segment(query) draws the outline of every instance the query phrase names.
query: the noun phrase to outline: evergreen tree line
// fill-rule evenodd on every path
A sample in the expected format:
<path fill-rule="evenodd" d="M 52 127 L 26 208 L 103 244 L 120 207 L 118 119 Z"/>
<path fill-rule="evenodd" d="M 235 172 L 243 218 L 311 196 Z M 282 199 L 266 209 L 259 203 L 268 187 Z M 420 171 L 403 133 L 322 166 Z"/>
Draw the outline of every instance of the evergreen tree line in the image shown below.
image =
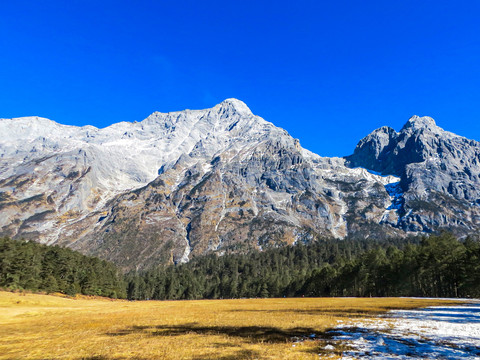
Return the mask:
<path fill-rule="evenodd" d="M 301 292 L 308 296 L 408 296 L 431 297 L 480 297 L 480 243 L 469 238 L 464 241 L 458 241 L 453 235 L 445 233 L 441 235 L 422 238 L 418 245 L 407 244 L 402 250 L 394 246 L 372 249 L 353 259 L 332 264 L 325 264 L 321 267 L 314 270 L 305 282 Z"/>
<path fill-rule="evenodd" d="M 208 299 L 258 297 L 327 296 L 408 296 L 447 297 L 480 297 L 480 242 L 469 238 L 461 242 L 449 233 L 436 236 L 378 241 L 368 240 L 325 240 L 306 245 L 300 244 L 242 255 L 208 256 L 195 258 L 188 263 L 175 266 L 160 267 L 140 273 L 130 273 L 126 275 L 128 299 Z"/>
<path fill-rule="evenodd" d="M 15 290 L 24 290 L 54 292 L 60 292 L 70 295 L 80 294 L 104 296 L 115 298 L 126 298 L 126 285 L 124 281 L 124 277 L 113 264 L 94 257 L 85 256 L 77 252 L 63 247 L 42 245 L 32 241 L 19 241 L 5 237 L 0 239 L 0 288 Z"/>
<path fill-rule="evenodd" d="M 66 293 L 73 296 L 78 293 L 136 300 L 151 299 L 207 299 L 263 297 L 322 296 L 417 296 L 440 297 L 480 297 L 480 241 L 470 238 L 460 242 L 452 234 L 445 233 L 437 236 L 382 240 L 321 240 L 306 245 L 302 243 L 245 254 L 211 255 L 194 258 L 189 263 L 173 266 L 159 266 L 143 272 L 132 272 L 124 275 L 111 263 L 57 246 L 45 246 L 37 243 L 0 238 L 0 288 Z"/>

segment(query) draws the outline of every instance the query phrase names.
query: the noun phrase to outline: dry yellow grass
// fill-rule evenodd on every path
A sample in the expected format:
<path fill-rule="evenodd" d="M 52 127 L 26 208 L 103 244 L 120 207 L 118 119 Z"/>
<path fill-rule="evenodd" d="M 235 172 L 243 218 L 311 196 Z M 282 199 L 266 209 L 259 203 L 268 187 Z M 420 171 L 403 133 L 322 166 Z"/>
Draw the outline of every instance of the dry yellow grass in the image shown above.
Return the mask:
<path fill-rule="evenodd" d="M 318 359 L 329 339 L 293 344 L 292 337 L 314 333 L 318 335 L 335 326 L 338 320 L 346 322 L 374 316 L 390 309 L 419 307 L 445 303 L 445 301 L 389 298 L 371 298 L 363 299 L 341 298 L 262 299 L 194 301 L 156 301 L 132 302 L 117 300 L 78 298 L 74 299 L 56 296 L 0 292 L 0 359 L 221 359 L 225 360 L 242 359 Z"/>

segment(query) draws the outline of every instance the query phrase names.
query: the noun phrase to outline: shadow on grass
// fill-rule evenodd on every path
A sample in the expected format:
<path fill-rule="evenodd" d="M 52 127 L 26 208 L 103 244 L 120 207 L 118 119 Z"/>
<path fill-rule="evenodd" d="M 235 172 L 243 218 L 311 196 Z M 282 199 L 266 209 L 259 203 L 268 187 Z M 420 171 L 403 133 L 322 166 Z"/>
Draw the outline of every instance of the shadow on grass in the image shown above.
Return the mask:
<path fill-rule="evenodd" d="M 350 318 L 360 318 L 380 315 L 397 308 L 393 307 L 386 307 L 378 310 L 367 310 L 349 309 L 349 308 L 338 310 L 340 309 L 311 309 L 301 310 L 297 309 L 269 310 L 257 310 L 241 309 L 229 310 L 232 312 L 249 312 L 256 313 L 254 312 L 271 313 L 287 313 L 302 314 L 320 316 L 330 316 Z"/>
<path fill-rule="evenodd" d="M 202 355 L 194 357 L 190 360 L 209 360 L 213 359 L 218 360 L 237 360 L 241 359 L 248 360 L 259 359 L 260 353 L 256 351 L 243 349 L 232 354 L 220 356 L 212 354 Z M 89 357 L 82 357 L 77 360 L 124 360 L 128 358 L 123 357 L 117 357 L 95 356 Z M 149 360 L 148 358 L 134 357 L 128 357 L 129 360 Z"/>
<path fill-rule="evenodd" d="M 248 360 L 259 359 L 260 353 L 256 351 L 245 349 L 241 349 L 229 355 L 208 354 L 195 356 L 190 360 L 209 360 L 213 359 L 218 360 L 232 360 L 243 359 Z M 124 360 L 128 358 L 123 357 L 111 357 L 100 355 L 95 356 L 82 357 L 77 360 Z M 128 357 L 129 360 L 148 360 L 151 358 L 135 357 Z M 55 360 L 53 359 L 46 359 L 49 360 Z"/>
<path fill-rule="evenodd" d="M 230 327 L 232 326 L 202 326 L 196 323 L 187 323 L 189 324 L 175 325 L 139 326 L 129 327 L 115 332 L 107 333 L 110 336 L 124 336 L 132 334 L 141 334 L 153 336 L 177 336 L 189 334 L 210 335 L 225 335 L 231 337 L 235 337 L 244 339 L 251 343 L 260 343 L 264 342 L 275 343 L 283 343 L 291 341 L 296 337 L 307 337 L 312 334 L 318 336 L 320 332 L 312 328 L 307 328 L 301 327 L 286 329 L 281 329 L 276 327 L 260 326 Z"/>
<path fill-rule="evenodd" d="M 210 354 L 197 356 L 192 358 L 191 360 L 209 360 L 213 359 L 218 360 L 236 360 L 240 359 L 251 360 L 259 358 L 259 353 L 255 351 L 249 350 L 239 350 L 232 354 L 228 355 L 219 356 Z M 128 358 L 123 357 L 117 357 L 95 356 L 90 357 L 83 357 L 78 360 L 124 360 Z M 128 357 L 129 360 L 150 360 L 146 358 L 134 357 Z"/>
<path fill-rule="evenodd" d="M 256 359 L 258 358 L 260 354 L 256 351 L 243 349 L 236 352 L 234 354 L 221 356 L 220 357 L 216 356 L 212 357 L 212 355 L 206 355 L 195 357 L 191 360 L 209 360 L 213 359 L 220 360 L 231 360 L 246 359 L 244 360 L 251 359 Z"/>
<path fill-rule="evenodd" d="M 84 357 L 79 358 L 79 360 L 124 360 L 127 358 L 123 357 L 110 357 L 99 355 L 98 356 L 94 356 Z M 149 360 L 148 358 L 136 357 L 128 357 L 129 360 Z"/>

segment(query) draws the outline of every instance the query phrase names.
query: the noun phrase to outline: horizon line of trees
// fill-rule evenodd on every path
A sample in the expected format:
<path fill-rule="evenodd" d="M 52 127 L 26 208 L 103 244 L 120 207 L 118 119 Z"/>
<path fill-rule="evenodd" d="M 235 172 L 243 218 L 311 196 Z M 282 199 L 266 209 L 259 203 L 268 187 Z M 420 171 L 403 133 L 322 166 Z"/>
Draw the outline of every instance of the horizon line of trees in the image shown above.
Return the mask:
<path fill-rule="evenodd" d="M 307 244 L 299 243 L 295 245 L 268 249 L 262 252 L 254 251 L 247 254 L 209 255 L 194 258 L 186 264 L 174 265 L 160 265 L 144 271 L 122 274 L 114 264 L 63 247 L 42 245 L 32 241 L 14 240 L 5 237 L 0 239 L 0 289 L 60 292 L 68 295 L 83 294 L 135 300 L 156 299 L 160 300 L 249 298 L 254 297 L 337 296 L 359 296 L 480 297 L 480 242 L 472 237 L 461 241 L 449 233 L 425 237 L 396 238 L 377 240 L 370 239 L 320 240 Z"/>
<path fill-rule="evenodd" d="M 218 299 L 260 297 L 329 296 L 354 296 L 358 297 L 379 296 L 460 297 L 480 297 L 480 242 L 471 238 L 459 242 L 452 234 L 445 233 L 435 236 L 404 239 L 372 240 L 322 240 L 306 245 L 300 244 L 246 254 L 232 254 L 219 257 L 214 254 L 195 258 L 188 263 L 175 266 L 159 267 L 139 273 L 130 273 L 126 276 L 128 298 L 137 300 L 146 299 Z"/>

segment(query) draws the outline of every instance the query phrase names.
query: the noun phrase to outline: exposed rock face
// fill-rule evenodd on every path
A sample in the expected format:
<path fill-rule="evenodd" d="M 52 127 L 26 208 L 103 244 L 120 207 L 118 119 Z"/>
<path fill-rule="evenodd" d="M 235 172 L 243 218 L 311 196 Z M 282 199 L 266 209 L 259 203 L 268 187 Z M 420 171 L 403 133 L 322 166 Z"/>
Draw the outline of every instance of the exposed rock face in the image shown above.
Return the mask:
<path fill-rule="evenodd" d="M 440 227 L 448 228 L 461 232 L 467 232 L 478 228 L 480 212 L 478 206 L 480 202 L 480 143 L 445 131 L 436 125 L 432 118 L 413 116 L 398 133 L 391 128 L 383 127 L 375 131 L 360 141 L 352 155 L 346 158 L 348 165 L 352 167 L 364 167 L 385 174 L 392 174 L 401 178 L 400 189 L 404 193 L 403 216 L 396 225 L 401 228 L 410 231 L 431 231 Z"/>
<path fill-rule="evenodd" d="M 479 144 L 443 131 L 429 118 L 412 118 L 399 133 L 387 127 L 377 130 L 361 141 L 352 156 L 345 158 L 323 158 L 304 149 L 287 132 L 256 116 L 239 100 L 229 99 L 211 109 L 168 113 L 155 113 L 140 123 L 118 123 L 106 128 L 62 126 L 45 118 L 0 119 L 0 132 L 10 135 L 0 141 L 0 228 L 3 235 L 32 238 L 43 242 L 61 244 L 114 261 L 126 269 L 145 267 L 160 262 L 185 262 L 197 254 L 235 252 L 312 240 L 321 235 L 343 238 L 348 235 L 365 236 L 404 234 L 408 231 L 428 231 L 441 228 L 454 228 L 464 233 L 479 227 L 477 196 Z M 366 169 L 383 173 L 378 175 Z"/>

